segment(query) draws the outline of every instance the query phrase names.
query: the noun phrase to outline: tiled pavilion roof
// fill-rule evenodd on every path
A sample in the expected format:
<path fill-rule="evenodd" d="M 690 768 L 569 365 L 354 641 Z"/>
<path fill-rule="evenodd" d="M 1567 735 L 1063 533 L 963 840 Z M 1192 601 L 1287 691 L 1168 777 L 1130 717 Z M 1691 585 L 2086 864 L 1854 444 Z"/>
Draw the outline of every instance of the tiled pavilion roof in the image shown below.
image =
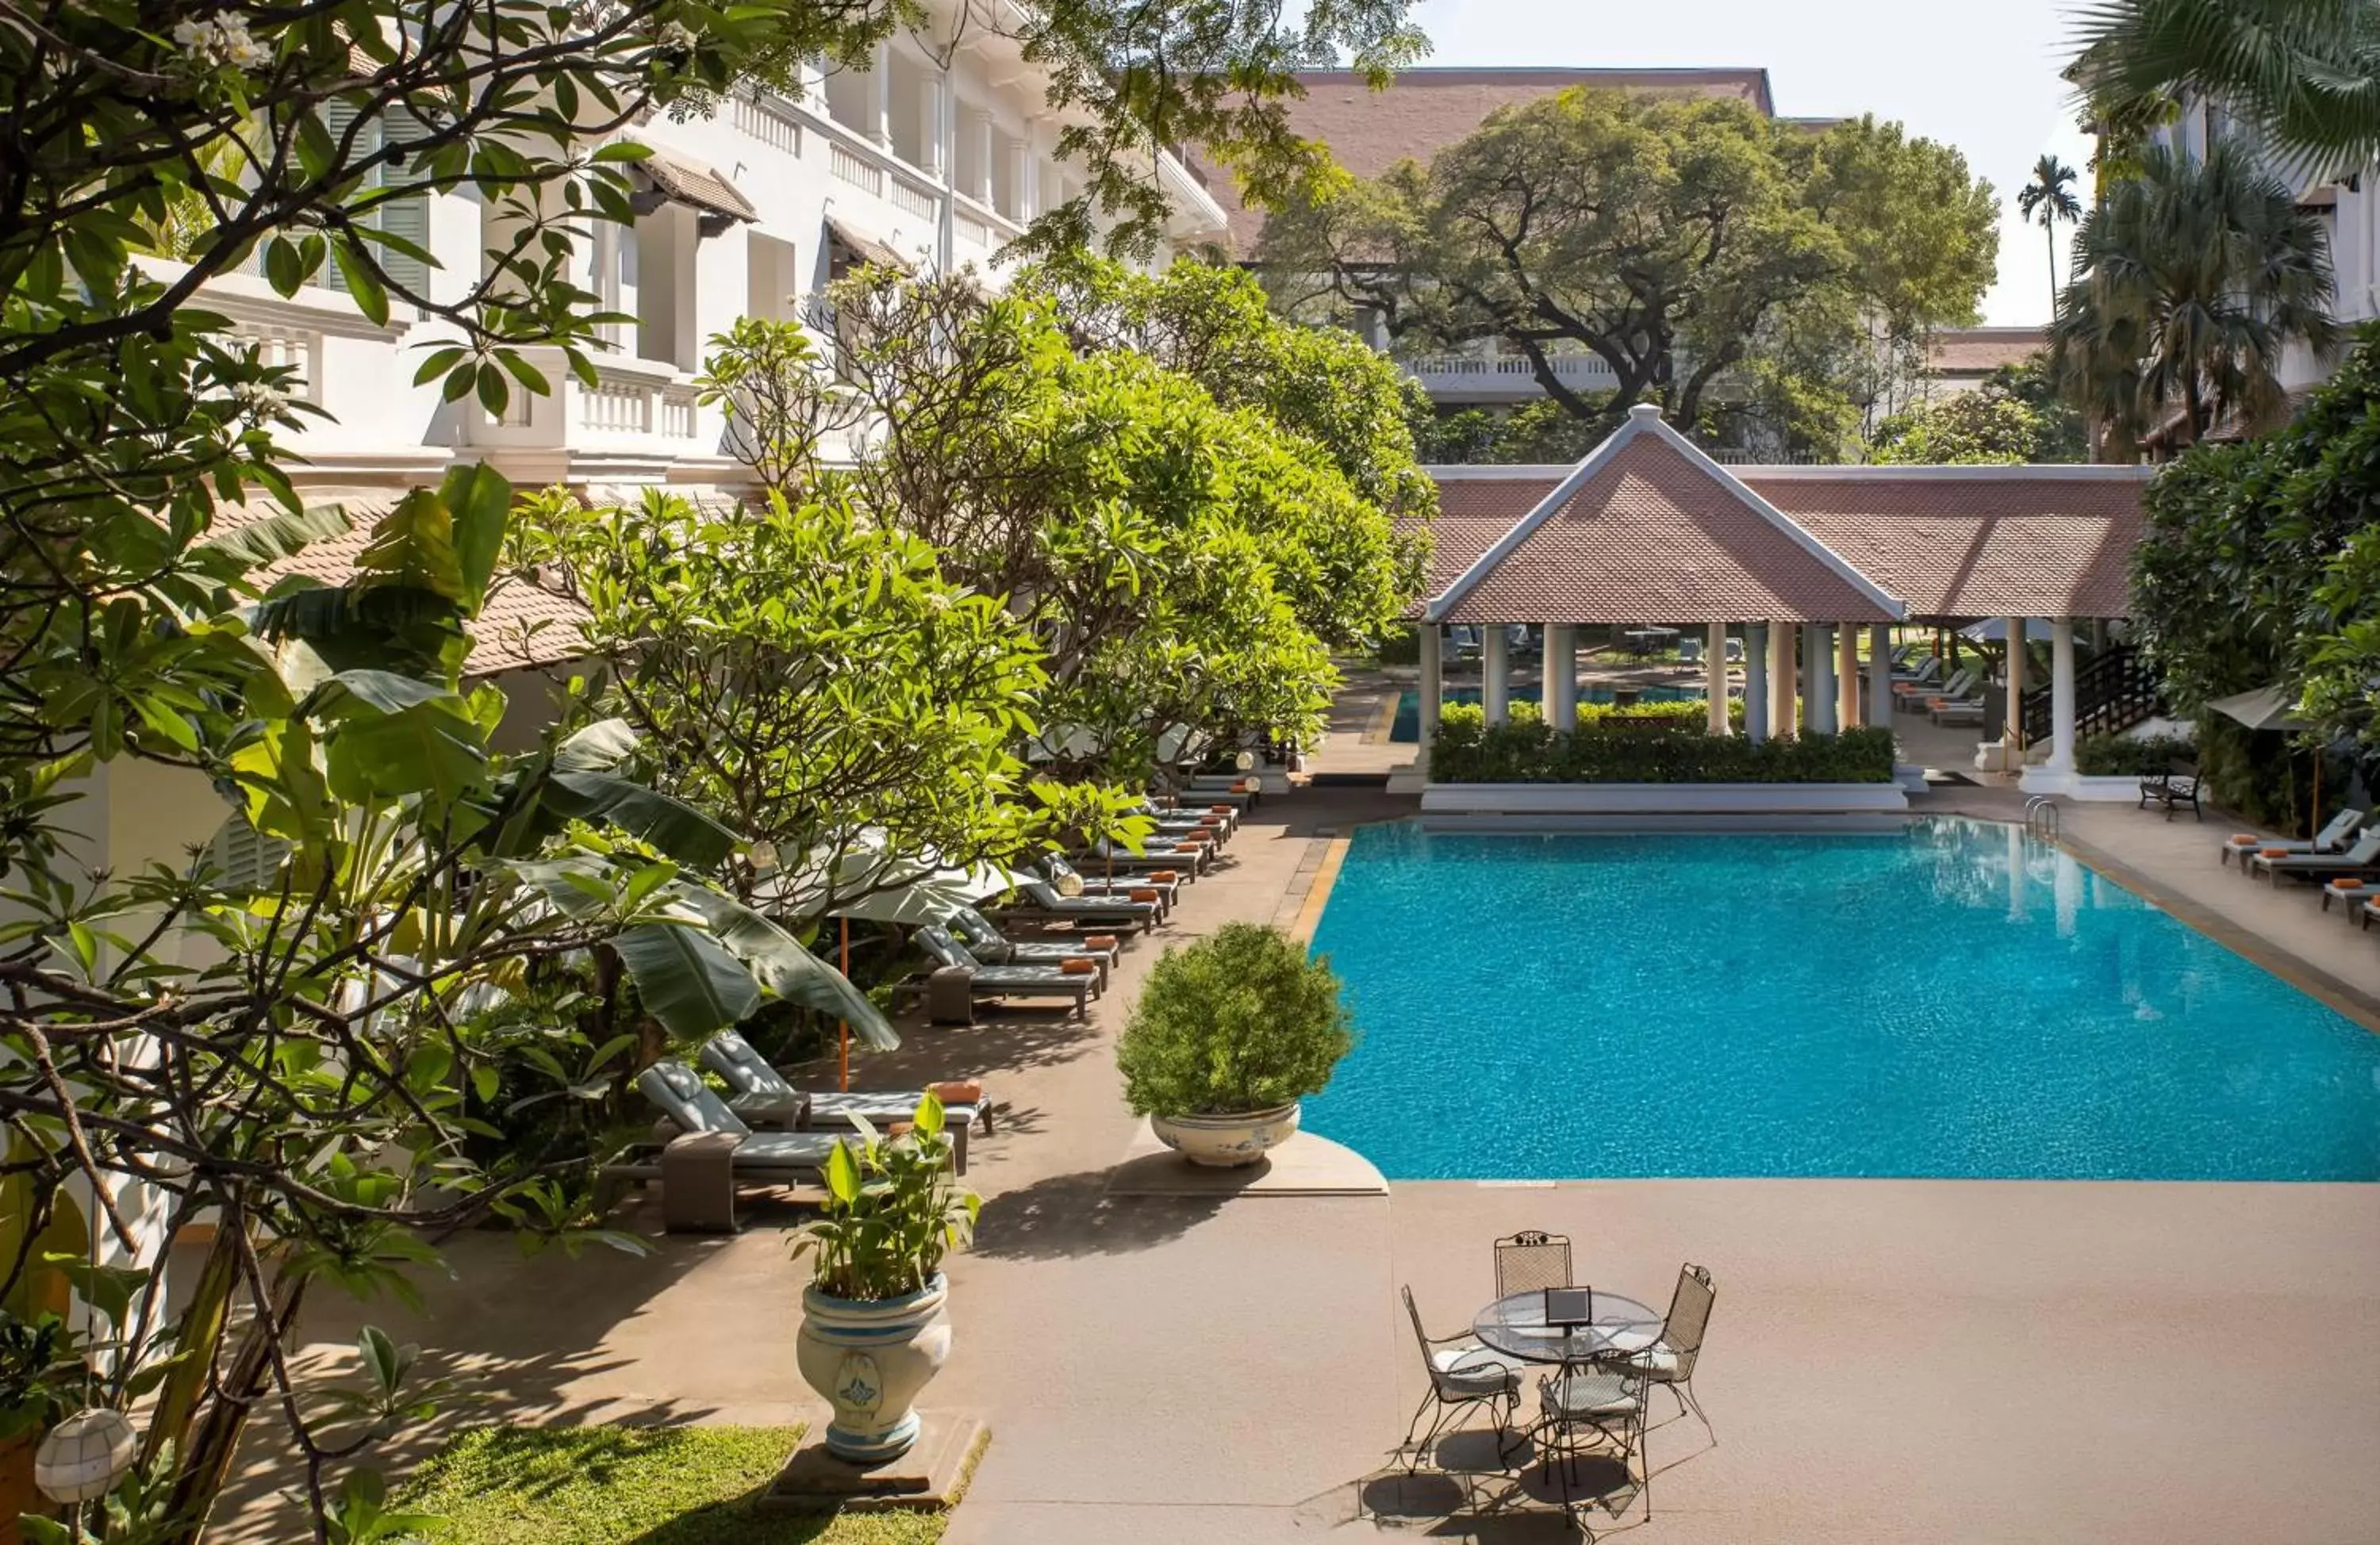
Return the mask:
<path fill-rule="evenodd" d="M 1858 622 L 1915 618 L 2121 616 L 2129 613 L 2127 569 L 2143 530 L 2138 501 L 2148 469 L 2096 466 L 1720 467 L 1645 407 L 1578 466 L 1439 468 L 1441 508 L 1424 614 L 1444 622 L 1669 623 L 1762 621 Z"/>

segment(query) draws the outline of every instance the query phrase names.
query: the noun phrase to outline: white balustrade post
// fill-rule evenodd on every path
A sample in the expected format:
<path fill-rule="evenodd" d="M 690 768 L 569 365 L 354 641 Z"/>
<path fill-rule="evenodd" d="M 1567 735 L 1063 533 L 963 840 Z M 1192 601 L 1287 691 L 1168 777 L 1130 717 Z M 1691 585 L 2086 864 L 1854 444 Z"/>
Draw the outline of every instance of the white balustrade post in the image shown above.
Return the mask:
<path fill-rule="evenodd" d="M 874 120 L 872 138 L 879 147 L 890 151 L 893 142 L 892 125 L 892 52 L 890 42 L 880 41 L 874 51 L 869 74 L 873 96 Z"/>
<path fill-rule="evenodd" d="M 2022 700 L 2026 688 L 2026 622 L 2022 617 L 2003 618 L 2006 640 L 2006 701 L 2002 742 L 2003 748 L 2017 751 L 2016 766 L 2021 767 L 2023 741 L 2022 721 Z"/>
<path fill-rule="evenodd" d="M 1769 626 L 1764 622 L 1751 622 L 1746 625 L 1745 651 L 1746 660 L 1746 690 L 1745 731 L 1748 740 L 1757 742 L 1769 738 Z"/>
<path fill-rule="evenodd" d="M 1504 624 L 1491 623 L 1483 627 L 1483 702 L 1486 722 L 1492 726 L 1509 722 L 1509 694 L 1508 641 Z"/>
<path fill-rule="evenodd" d="M 1706 652 L 1706 726 L 1710 735 L 1727 735 L 1730 729 L 1727 687 L 1728 678 L 1725 653 L 1728 625 L 1720 621 L 1707 623 Z"/>
<path fill-rule="evenodd" d="M 1805 681 L 1803 692 L 1808 733 L 1829 735 L 1836 732 L 1835 708 L 1838 693 L 1833 680 L 1834 669 L 1831 624 L 1808 623 L 1805 630 Z"/>

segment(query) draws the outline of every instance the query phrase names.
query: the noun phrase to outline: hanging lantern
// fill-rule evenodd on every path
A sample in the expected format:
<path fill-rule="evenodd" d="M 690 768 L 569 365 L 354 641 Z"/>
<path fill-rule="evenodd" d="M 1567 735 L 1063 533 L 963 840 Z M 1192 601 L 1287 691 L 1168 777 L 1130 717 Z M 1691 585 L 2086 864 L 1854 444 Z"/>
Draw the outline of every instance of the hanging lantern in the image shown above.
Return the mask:
<path fill-rule="evenodd" d="M 40 1443 L 35 1459 L 35 1484 L 45 1496 L 59 1503 L 79 1503 L 103 1496 L 130 1470 L 136 1459 L 137 1435 L 127 1416 L 112 1408 L 93 1407 L 71 1415 L 54 1427 Z"/>

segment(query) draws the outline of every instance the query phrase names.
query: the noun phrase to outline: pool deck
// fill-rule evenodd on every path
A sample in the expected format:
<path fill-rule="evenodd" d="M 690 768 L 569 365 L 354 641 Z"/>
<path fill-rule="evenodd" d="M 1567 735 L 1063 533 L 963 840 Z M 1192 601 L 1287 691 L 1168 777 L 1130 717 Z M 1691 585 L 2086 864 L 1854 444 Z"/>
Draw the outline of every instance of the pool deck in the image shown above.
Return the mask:
<path fill-rule="evenodd" d="M 1694 1545 L 1763 1541 L 2369 1544 L 2380 1521 L 2380 1186 L 1741 1180 L 1552 1184 L 1391 1183 L 1387 1196 L 1111 1194 L 1109 1181 L 1135 1141 L 1112 1067 L 1111 1040 L 1157 950 L 1137 945 L 1087 1021 L 1038 1018 L 971 1032 L 916 1032 L 899 1054 L 867 1059 L 862 1080 L 889 1087 L 926 1073 L 985 1077 L 1010 1109 L 998 1133 L 978 1139 L 970 1180 L 988 1196 L 977 1249 L 953 1262 L 957 1348 L 928 1404 L 983 1415 L 995 1438 L 946 1545 L 1261 1545 L 1389 1535 L 1502 1543 L 1577 1539 L 1557 1515 L 1510 1514 L 1414 1527 L 1363 1515 L 1399 1492 L 1378 1478 L 1423 1386 L 1396 1289 L 1411 1283 L 1433 1333 L 1451 1332 L 1492 1294 L 1489 1240 L 1524 1225 L 1570 1233 L 1585 1279 L 1662 1305 L 1682 1259 L 1709 1266 L 1719 1293 L 1697 1385 L 1721 1442 L 1706 1452 L 1691 1421 L 1655 1433 L 1655 1518 L 1640 1538 Z M 472 1235 L 453 1246 L 456 1279 L 431 1286 L 428 1314 L 375 1316 L 492 1401 L 461 1418 L 813 1420 L 820 1413 L 793 1370 L 799 1274 L 784 1259 L 795 1207 L 775 1206 L 733 1239 L 659 1238 L 650 1257 L 522 1260 L 505 1239 Z M 2380 940 L 2215 866 L 2212 847 L 2229 827 L 2100 808 L 2069 813 L 2067 833 L 2351 990 L 2380 994 Z M 1180 941 L 1230 920 L 1310 918 L 1340 839 L 1355 824 L 1410 814 L 1412 801 L 1328 786 L 1266 800 L 1160 939 Z M 322 1298 L 306 1319 L 310 1366 L 345 1361 L 356 1313 Z M 1333 737 L 1313 769 L 1362 776 L 1388 770 L 1358 737 Z M 256 1503 L 223 1539 L 287 1539 L 287 1517 Z M 1984 815 L 2015 809 L 2014 793 L 1981 788 L 1925 797 Z M 1415 1091 L 1413 1120 L 1476 1119 L 1452 1091 Z M 1496 1112 L 1491 1120 L 1576 1119 L 1576 1092 L 1540 1110 Z M 249 1450 L 257 1482 L 271 1473 L 263 1441 Z M 1340 713 L 1365 723 L 1360 689 Z"/>

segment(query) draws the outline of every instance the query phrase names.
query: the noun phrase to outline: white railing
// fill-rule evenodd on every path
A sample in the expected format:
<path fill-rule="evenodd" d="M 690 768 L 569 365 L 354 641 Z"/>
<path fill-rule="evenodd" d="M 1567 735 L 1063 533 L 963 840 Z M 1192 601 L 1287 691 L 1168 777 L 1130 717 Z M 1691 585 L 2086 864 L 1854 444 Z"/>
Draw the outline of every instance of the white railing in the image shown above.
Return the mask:
<path fill-rule="evenodd" d="M 892 180 L 891 201 L 907 213 L 925 219 L 934 219 L 938 212 L 939 194 L 930 187 L 896 175 Z"/>
<path fill-rule="evenodd" d="M 734 103 L 733 123 L 739 131 L 772 148 L 797 156 L 801 153 L 802 142 L 801 127 L 797 120 L 780 111 L 771 103 L 752 97 L 738 96 Z"/>
<path fill-rule="evenodd" d="M 982 219 L 963 211 L 955 214 L 955 230 L 958 240 L 987 248 L 993 245 L 991 227 Z"/>
<path fill-rule="evenodd" d="M 660 419 L 659 431 L 662 437 L 679 440 L 692 440 L 696 433 L 696 393 L 690 387 L 665 387 L 659 398 Z"/>
<path fill-rule="evenodd" d="M 320 331 L 261 320 L 236 321 L 231 331 L 237 338 L 255 346 L 259 363 L 271 368 L 286 368 L 298 373 L 298 389 L 295 394 L 304 401 L 320 405 L 323 335 Z"/>
<path fill-rule="evenodd" d="M 580 426 L 594 432 L 642 434 L 649 429 L 651 392 L 644 383 L 601 377 L 598 385 L 590 390 L 581 385 L 577 393 Z"/>
<path fill-rule="evenodd" d="M 884 188 L 884 173 L 882 168 L 865 159 L 846 145 L 836 143 L 831 146 L 830 167 L 833 176 L 881 198 Z"/>
<path fill-rule="evenodd" d="M 1417 378 L 1451 383 L 1463 378 L 1494 378 L 1501 384 L 1522 384 L 1535 378 L 1535 368 L 1524 356 L 1487 353 L 1451 353 L 1416 356 L 1406 363 L 1407 370 Z M 1549 362 L 1557 378 L 1567 384 L 1574 382 L 1616 387 L 1618 379 L 1608 364 L 1597 355 L 1556 355 Z"/>

